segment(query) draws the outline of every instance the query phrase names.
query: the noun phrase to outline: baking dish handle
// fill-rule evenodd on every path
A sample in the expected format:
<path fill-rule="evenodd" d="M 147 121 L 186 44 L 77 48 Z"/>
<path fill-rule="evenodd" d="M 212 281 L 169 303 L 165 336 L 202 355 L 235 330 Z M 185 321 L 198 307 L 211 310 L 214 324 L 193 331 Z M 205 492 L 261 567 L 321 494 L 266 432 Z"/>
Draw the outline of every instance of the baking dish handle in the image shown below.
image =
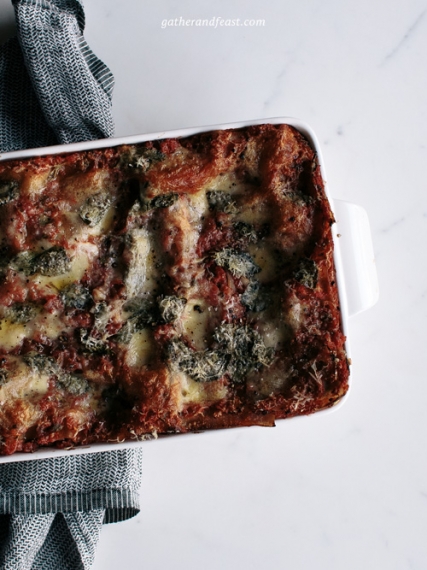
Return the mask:
<path fill-rule="evenodd" d="M 366 211 L 359 205 L 340 200 L 333 200 L 333 209 L 336 221 L 334 229 L 339 239 L 339 249 L 341 253 L 341 262 L 344 275 L 347 303 L 348 315 L 353 316 L 371 307 L 378 301 L 379 293 L 378 281 L 369 221 Z"/>

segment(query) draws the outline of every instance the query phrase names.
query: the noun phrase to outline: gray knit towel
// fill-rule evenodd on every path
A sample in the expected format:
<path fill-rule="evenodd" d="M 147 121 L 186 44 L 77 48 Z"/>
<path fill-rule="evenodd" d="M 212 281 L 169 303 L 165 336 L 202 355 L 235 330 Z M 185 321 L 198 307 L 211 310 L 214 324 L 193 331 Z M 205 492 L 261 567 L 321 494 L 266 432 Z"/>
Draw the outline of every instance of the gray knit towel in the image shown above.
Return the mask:
<path fill-rule="evenodd" d="M 6 513 L 0 515 L 0 568 L 6 570 L 72 570 L 89 569 L 93 562 L 102 524 L 121 521 L 136 515 L 139 511 L 139 491 L 141 471 L 141 453 L 134 449 L 125 449 L 118 451 L 112 451 L 51 459 L 0 464 L 0 513 Z"/>
<path fill-rule="evenodd" d="M 18 37 L 10 40 L 0 48 L 0 150 L 7 151 L 103 138 L 112 136 L 114 131 L 111 109 L 111 99 L 114 82 L 112 73 L 91 51 L 83 36 L 85 20 L 83 6 L 79 0 L 12 0 L 15 10 Z"/>
<path fill-rule="evenodd" d="M 114 133 L 111 106 L 113 77 L 110 71 L 91 51 L 83 38 L 84 12 L 80 0 L 14 0 L 18 36 L 0 47 L 0 152 L 108 137 Z M 0 568 L 6 570 L 66 570 L 89 569 L 92 565 L 102 524 L 124 520 L 138 514 L 141 470 L 141 451 L 133 448 L 117 451 L 72 455 L 61 458 L 0 464 Z"/>

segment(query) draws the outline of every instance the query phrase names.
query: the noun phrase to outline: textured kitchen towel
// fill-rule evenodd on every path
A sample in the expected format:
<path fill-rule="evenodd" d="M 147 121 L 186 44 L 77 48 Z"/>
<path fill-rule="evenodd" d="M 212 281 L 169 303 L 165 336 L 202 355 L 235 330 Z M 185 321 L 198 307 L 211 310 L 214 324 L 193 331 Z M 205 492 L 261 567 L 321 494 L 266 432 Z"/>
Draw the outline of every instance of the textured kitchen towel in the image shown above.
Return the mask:
<path fill-rule="evenodd" d="M 122 521 L 139 513 L 139 491 L 141 472 L 141 450 L 125 449 L 119 450 L 35 461 L 7 463 L 0 466 L 0 568 L 7 570 L 64 570 L 89 569 L 93 562 L 102 524 Z"/>
<path fill-rule="evenodd" d="M 0 47 L 0 152 L 107 137 L 113 134 L 111 107 L 113 80 L 111 72 L 90 50 L 83 37 L 84 15 L 82 4 L 77 0 L 14 0 L 18 36 Z M 102 524 L 124 520 L 139 513 L 139 491 L 141 472 L 141 451 L 134 449 L 121 450 L 18 463 L 0 464 L 0 568 L 6 570 L 63 570 L 90 569 Z"/>
<path fill-rule="evenodd" d="M 0 116 L 2 124 L 0 131 L 0 150 L 5 151 L 96 139 L 112 136 L 114 128 L 111 110 L 111 99 L 114 82 L 111 72 L 92 52 L 83 37 L 84 15 L 82 4 L 77 0 L 12 0 L 14 5 L 18 35 L 0 48 Z"/>

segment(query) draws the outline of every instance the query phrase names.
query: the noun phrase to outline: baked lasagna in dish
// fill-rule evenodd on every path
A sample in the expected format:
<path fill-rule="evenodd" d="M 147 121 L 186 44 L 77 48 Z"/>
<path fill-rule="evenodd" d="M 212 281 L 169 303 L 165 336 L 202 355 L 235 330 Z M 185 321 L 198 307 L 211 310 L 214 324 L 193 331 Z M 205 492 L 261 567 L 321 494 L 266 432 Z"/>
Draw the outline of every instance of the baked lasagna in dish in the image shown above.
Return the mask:
<path fill-rule="evenodd" d="M 252 425 L 272 426 L 277 419 L 314 412 L 334 405 L 347 391 L 349 371 L 345 350 L 333 258 L 332 213 L 325 194 L 317 156 L 302 134 L 291 126 L 269 124 L 111 148 L 4 162 L 0 164 L 0 444 L 1 454 L 35 450 L 40 446 L 70 447 L 81 444 L 142 439 L 153 435 Z"/>

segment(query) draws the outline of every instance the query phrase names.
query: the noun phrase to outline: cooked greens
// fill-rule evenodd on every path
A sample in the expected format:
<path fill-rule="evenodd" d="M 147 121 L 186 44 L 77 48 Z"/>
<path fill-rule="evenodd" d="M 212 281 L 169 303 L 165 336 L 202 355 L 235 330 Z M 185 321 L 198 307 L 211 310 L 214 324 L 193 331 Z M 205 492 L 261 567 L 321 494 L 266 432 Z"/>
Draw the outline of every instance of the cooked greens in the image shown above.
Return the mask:
<path fill-rule="evenodd" d="M 73 283 L 61 291 L 60 296 L 62 301 L 67 308 L 82 309 L 80 310 L 87 308 L 90 304 L 92 300 L 92 297 L 88 288 L 78 283 Z"/>
<path fill-rule="evenodd" d="M 229 214 L 233 214 L 237 213 L 237 208 L 235 202 L 234 202 L 230 193 L 220 190 L 211 190 L 207 192 L 207 198 L 210 210 L 218 212 L 223 212 Z"/>
<path fill-rule="evenodd" d="M 129 168 L 133 168 L 146 172 L 152 165 L 165 159 L 165 154 L 159 150 L 153 147 L 149 148 L 141 146 L 132 147 L 129 152 L 123 155 L 123 161 Z"/>
<path fill-rule="evenodd" d="M 71 268 L 71 261 L 63 247 L 53 247 L 52 248 L 36 256 L 33 262 L 33 269 L 34 273 L 39 273 L 44 276 L 57 276 L 68 272 Z"/>
<path fill-rule="evenodd" d="M 128 320 L 132 321 L 136 330 L 141 330 L 158 321 L 156 309 L 152 301 L 146 299 L 136 298 L 127 302 L 123 307 L 126 312 L 130 313 L 130 316 Z"/>
<path fill-rule="evenodd" d="M 265 310 L 270 303 L 270 299 L 264 287 L 256 280 L 252 279 L 249 283 L 245 291 L 241 296 L 241 300 L 242 304 L 246 306 L 249 311 L 256 312 L 260 312 Z"/>
<path fill-rule="evenodd" d="M 144 197 L 141 198 L 141 202 L 142 210 L 146 212 L 147 211 L 158 208 L 160 209 L 169 207 L 173 205 L 178 199 L 178 194 L 174 193 L 166 193 L 168 194 L 163 194 L 155 197 L 151 199 L 148 199 Z"/>
<path fill-rule="evenodd" d="M 89 384 L 87 380 L 81 375 L 75 374 L 70 374 L 64 373 L 58 381 L 58 385 L 73 395 L 78 396 L 83 394 L 87 392 L 89 388 Z"/>
<path fill-rule="evenodd" d="M 258 332 L 247 325 L 222 324 L 214 333 L 214 338 L 219 346 L 219 350 L 225 352 L 229 357 L 228 372 L 233 379 L 237 381 L 242 380 L 246 374 L 253 370 L 257 370 L 264 366 L 268 366 L 272 363 L 274 356 L 274 349 L 266 347 L 262 338 Z"/>
<path fill-rule="evenodd" d="M 58 375 L 60 371 L 59 367 L 53 358 L 43 355 L 33 352 L 35 353 L 30 353 L 25 356 L 24 359 L 25 364 L 35 372 L 48 375 L 49 376 Z"/>
<path fill-rule="evenodd" d="M 17 181 L 13 180 L 6 181 L 0 180 L 0 207 L 16 199 L 19 195 L 19 186 Z"/>
<path fill-rule="evenodd" d="M 9 378 L 9 376 L 8 371 L 2 368 L 0 368 L 0 387 L 7 383 Z"/>
<path fill-rule="evenodd" d="M 228 270 L 234 277 L 251 277 L 261 271 L 260 267 L 256 264 L 248 253 L 229 248 L 224 249 L 214 253 L 213 258 L 216 264 Z"/>
<path fill-rule="evenodd" d="M 307 287 L 311 289 L 315 289 L 317 285 L 318 277 L 318 269 L 315 261 L 309 258 L 303 258 L 300 262 L 298 267 L 294 274 L 294 278 L 299 282 Z"/>
<path fill-rule="evenodd" d="M 258 237 L 254 225 L 240 221 L 234 224 L 234 229 L 238 235 L 238 236 L 251 243 L 255 243 Z"/>
<path fill-rule="evenodd" d="M 196 381 L 201 382 L 208 382 L 216 380 L 227 374 L 236 382 L 241 382 L 247 374 L 253 370 L 257 370 L 264 366 L 270 366 L 274 357 L 274 349 L 266 347 L 261 336 L 258 332 L 246 325 L 241 326 L 223 323 L 214 333 L 215 344 L 213 348 L 202 351 L 196 351 L 189 347 L 180 339 L 173 339 L 169 344 L 167 350 L 167 359 Z"/>
<path fill-rule="evenodd" d="M 53 358 L 43 355 L 35 353 L 30 353 L 24 357 L 24 362 L 31 368 L 33 372 L 50 376 L 55 376 L 57 384 L 59 387 L 66 390 L 73 395 L 80 395 L 86 392 L 89 388 L 89 383 L 84 377 L 73 373 L 69 373 L 65 371 L 57 364 Z"/>
<path fill-rule="evenodd" d="M 150 300 L 138 298 L 134 298 L 126 303 L 123 308 L 130 315 L 118 333 L 116 338 L 121 343 L 126 344 L 130 341 L 131 337 L 134 333 L 142 330 L 159 321 L 158 309 Z"/>
<path fill-rule="evenodd" d="M 5 312 L 5 316 L 10 322 L 18 324 L 25 324 L 32 320 L 36 316 L 37 312 L 37 306 L 31 303 L 15 303 L 7 308 Z"/>
<path fill-rule="evenodd" d="M 84 223 L 92 227 L 97 226 L 103 219 L 111 203 L 111 198 L 105 193 L 97 193 L 87 198 L 83 205 L 79 209 L 79 214 Z"/>
<path fill-rule="evenodd" d="M 168 344 L 167 355 L 168 359 L 194 380 L 200 382 L 208 382 L 217 380 L 225 374 L 227 366 L 227 360 L 224 355 L 213 350 L 195 351 L 190 348 L 182 341 L 175 339 Z"/>

